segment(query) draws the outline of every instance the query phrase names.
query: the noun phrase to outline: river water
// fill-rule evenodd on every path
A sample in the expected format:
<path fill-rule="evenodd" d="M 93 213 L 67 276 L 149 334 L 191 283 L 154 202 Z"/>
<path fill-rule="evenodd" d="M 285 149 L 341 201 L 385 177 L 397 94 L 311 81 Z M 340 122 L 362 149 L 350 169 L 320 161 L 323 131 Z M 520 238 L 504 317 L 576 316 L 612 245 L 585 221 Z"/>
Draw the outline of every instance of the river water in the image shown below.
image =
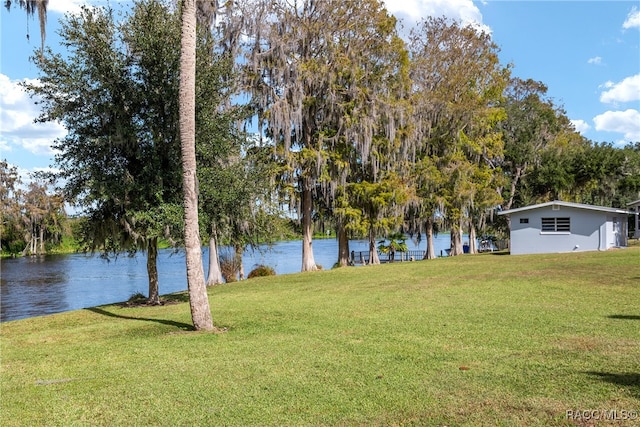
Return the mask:
<path fill-rule="evenodd" d="M 117 258 L 108 260 L 96 255 L 75 254 L 3 259 L 0 263 L 0 321 L 8 321 L 125 301 L 138 292 L 147 295 L 148 283 L 145 253 L 130 257 L 122 253 Z M 254 251 L 248 250 L 242 259 L 246 275 L 259 263 L 273 267 L 278 275 L 300 272 L 301 264 L 302 241 L 286 241 Z M 158 263 L 160 294 L 166 294 L 186 290 L 186 268 L 184 251 L 159 250 Z M 313 243 L 315 261 L 326 269 L 331 268 L 337 259 L 337 241 L 333 239 L 315 239 Z M 436 254 L 440 254 L 450 247 L 449 234 L 440 234 L 434 240 Z M 357 252 L 368 250 L 368 243 L 363 240 L 352 240 L 349 249 Z M 426 250 L 426 241 L 417 245 L 410 240 L 406 240 L 410 250 Z M 208 249 L 203 247 L 203 258 L 206 272 Z"/>

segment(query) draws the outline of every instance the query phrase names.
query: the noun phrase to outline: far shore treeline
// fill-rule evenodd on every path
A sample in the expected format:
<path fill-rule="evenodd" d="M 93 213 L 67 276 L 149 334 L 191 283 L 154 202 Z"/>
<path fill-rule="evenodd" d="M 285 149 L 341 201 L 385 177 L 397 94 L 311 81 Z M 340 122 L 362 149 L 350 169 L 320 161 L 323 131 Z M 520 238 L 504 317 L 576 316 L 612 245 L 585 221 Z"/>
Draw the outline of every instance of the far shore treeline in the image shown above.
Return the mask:
<path fill-rule="evenodd" d="M 370 241 L 370 259 L 375 263 L 380 242 L 398 233 L 427 240 L 427 258 L 435 257 L 431 237 L 439 230 L 450 230 L 452 256 L 462 254 L 462 233 L 468 234 L 472 252 L 476 236 L 490 235 L 505 239 L 510 225 L 495 212 L 556 199 L 618 208 L 640 198 L 640 141 L 618 144 L 590 141 L 578 133 L 556 101 L 548 97 L 545 82 L 511 76 L 511 65 L 501 63 L 491 35 L 444 18 L 429 18 L 416 25 L 405 40 L 398 33 L 395 20 L 378 0 L 349 0 L 303 1 L 298 9 L 285 0 L 242 0 L 218 12 L 215 21 L 199 21 L 196 42 L 196 162 L 202 243 L 210 246 L 208 285 L 223 282 L 217 245 L 234 247 L 236 265 L 246 247 L 299 236 L 303 241 L 302 272 L 316 269 L 312 246 L 313 233 L 332 234 L 340 242 L 335 265 L 349 265 L 349 238 L 364 238 Z M 182 246 L 184 225 L 179 105 L 181 19 L 172 2 L 140 0 L 122 15 L 107 7 L 84 7 L 81 12 L 65 16 L 61 23 L 64 56 L 44 47 L 32 56 L 40 74 L 38 83 L 24 83 L 25 89 L 40 99 L 42 121 L 60 121 L 68 130 L 68 135 L 53 142 L 56 154 L 52 172 L 35 175 L 23 184 L 16 166 L 0 161 L 1 243 L 3 257 L 84 250 L 101 252 L 143 251 L 153 258 L 160 246 Z M 64 206 L 74 206 L 71 218 Z"/>

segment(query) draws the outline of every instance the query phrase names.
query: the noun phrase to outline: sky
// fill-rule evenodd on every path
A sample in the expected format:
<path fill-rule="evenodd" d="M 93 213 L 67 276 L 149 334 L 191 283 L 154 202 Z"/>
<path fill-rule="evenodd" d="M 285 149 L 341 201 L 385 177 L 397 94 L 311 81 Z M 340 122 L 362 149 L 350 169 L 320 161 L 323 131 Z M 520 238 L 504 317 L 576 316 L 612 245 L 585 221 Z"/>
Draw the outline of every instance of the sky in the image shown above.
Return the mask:
<path fill-rule="evenodd" d="M 578 131 L 593 142 L 608 142 L 619 146 L 640 140 L 640 0 L 610 1 L 567 0 L 563 1 L 483 0 L 384 0 L 388 10 L 397 17 L 403 27 L 401 31 L 404 35 L 423 18 L 429 16 L 446 16 L 489 32 L 500 49 L 500 57 L 503 65 L 512 64 L 512 76 L 544 82 L 548 89 L 547 94 L 557 106 L 562 107 Z M 28 18 L 23 10 L 15 8 L 8 12 L 3 6 L 1 10 L 0 59 L 0 158 L 17 167 L 24 181 L 29 173 L 49 169 L 53 162 L 52 141 L 65 135 L 66 129 L 58 123 L 33 123 L 39 113 L 38 105 L 17 84 L 38 78 L 38 71 L 29 58 L 40 45 L 39 23 L 36 17 Z M 107 1 L 67 0 L 49 0 L 46 45 L 56 51 L 60 51 L 59 21 L 66 12 L 76 12 L 82 3 L 103 4 Z M 126 1 L 111 0 L 112 4 Z"/>

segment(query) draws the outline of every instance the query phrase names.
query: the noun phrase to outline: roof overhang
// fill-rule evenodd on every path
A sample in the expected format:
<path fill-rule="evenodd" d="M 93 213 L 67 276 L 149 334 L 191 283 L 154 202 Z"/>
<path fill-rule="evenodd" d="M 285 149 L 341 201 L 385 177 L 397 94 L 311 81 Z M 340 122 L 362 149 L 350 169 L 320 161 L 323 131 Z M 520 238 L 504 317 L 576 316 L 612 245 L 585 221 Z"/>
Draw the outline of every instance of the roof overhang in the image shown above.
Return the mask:
<path fill-rule="evenodd" d="M 624 209 L 613 208 L 591 205 L 567 202 L 559 201 L 554 201 L 523 207 L 498 212 L 498 215 L 507 215 L 515 213 L 533 210 L 551 206 L 566 207 L 578 209 L 611 213 L 620 214 L 637 214 L 636 212 Z"/>

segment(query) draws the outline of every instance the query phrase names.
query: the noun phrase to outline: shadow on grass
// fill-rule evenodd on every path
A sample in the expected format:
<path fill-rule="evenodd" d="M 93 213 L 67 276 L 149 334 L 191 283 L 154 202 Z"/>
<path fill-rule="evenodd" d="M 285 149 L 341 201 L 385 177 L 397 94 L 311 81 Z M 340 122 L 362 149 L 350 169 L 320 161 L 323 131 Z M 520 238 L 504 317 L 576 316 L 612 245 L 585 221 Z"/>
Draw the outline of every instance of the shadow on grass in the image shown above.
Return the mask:
<path fill-rule="evenodd" d="M 635 397 L 640 398 L 640 373 L 620 373 L 598 372 L 591 371 L 585 373 L 587 374 L 596 377 L 603 381 L 627 388 L 628 388 Z"/>
<path fill-rule="evenodd" d="M 611 319 L 631 320 L 640 320 L 640 315 L 627 315 L 619 314 L 617 315 L 612 315 L 606 316 Z"/>
<path fill-rule="evenodd" d="M 120 315 L 101 309 L 97 307 L 92 307 L 90 308 L 86 308 L 86 310 L 99 314 L 110 317 L 118 318 L 122 319 L 152 322 L 159 323 L 165 325 L 173 326 L 186 331 L 195 331 L 193 325 L 185 323 L 168 320 L 136 317 Z"/>

